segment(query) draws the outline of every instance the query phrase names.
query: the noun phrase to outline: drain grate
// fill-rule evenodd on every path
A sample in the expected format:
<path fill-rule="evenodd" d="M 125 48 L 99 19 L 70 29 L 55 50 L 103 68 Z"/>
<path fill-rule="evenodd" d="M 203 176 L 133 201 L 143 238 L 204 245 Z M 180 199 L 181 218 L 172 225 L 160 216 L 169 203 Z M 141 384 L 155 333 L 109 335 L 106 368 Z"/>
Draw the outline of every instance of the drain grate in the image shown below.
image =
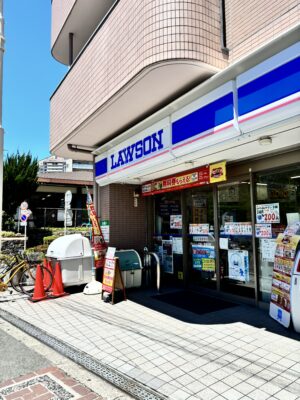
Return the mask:
<path fill-rule="evenodd" d="M 80 351 L 48 334 L 42 330 L 23 320 L 13 315 L 6 311 L 2 310 L 0 312 L 0 317 L 11 323 L 25 332 L 39 340 L 73 361 L 82 366 L 114 385 L 131 395 L 139 399 L 148 400 L 166 400 L 167 397 L 151 389 L 105 364 L 85 353 Z"/>

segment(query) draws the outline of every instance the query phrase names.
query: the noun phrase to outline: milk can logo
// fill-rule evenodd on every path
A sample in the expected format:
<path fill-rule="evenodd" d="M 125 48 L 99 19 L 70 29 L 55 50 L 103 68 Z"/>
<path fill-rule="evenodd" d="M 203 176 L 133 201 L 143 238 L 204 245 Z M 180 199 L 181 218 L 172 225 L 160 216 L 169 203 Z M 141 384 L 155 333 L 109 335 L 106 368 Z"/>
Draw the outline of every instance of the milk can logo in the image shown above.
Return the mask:
<path fill-rule="evenodd" d="M 158 131 L 126 147 L 120 150 L 116 153 L 110 155 L 111 169 L 112 170 L 140 159 L 151 154 L 159 151 L 164 148 L 163 139 L 163 130 Z"/>

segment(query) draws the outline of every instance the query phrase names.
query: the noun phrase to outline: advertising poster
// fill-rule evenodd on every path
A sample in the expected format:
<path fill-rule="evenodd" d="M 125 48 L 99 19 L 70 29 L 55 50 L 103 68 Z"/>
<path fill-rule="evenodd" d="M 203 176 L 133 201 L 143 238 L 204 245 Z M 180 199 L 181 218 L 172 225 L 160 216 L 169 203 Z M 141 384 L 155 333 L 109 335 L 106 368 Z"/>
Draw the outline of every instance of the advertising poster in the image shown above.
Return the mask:
<path fill-rule="evenodd" d="M 209 224 L 189 224 L 189 234 L 194 235 L 198 235 L 196 234 L 203 235 L 208 235 L 209 233 Z"/>
<path fill-rule="evenodd" d="M 196 245 L 192 245 L 193 267 L 194 269 L 202 271 L 215 271 L 215 251 L 214 246 L 204 246 L 198 245 L 194 244 Z"/>
<path fill-rule="evenodd" d="M 172 240 L 173 254 L 183 254 L 183 241 L 181 237 L 173 237 Z"/>
<path fill-rule="evenodd" d="M 248 251 L 242 250 L 228 250 L 228 260 L 229 278 L 235 280 L 245 282 L 249 282 L 249 255 Z"/>
<path fill-rule="evenodd" d="M 210 183 L 214 183 L 224 181 L 226 181 L 226 161 L 214 164 L 210 164 L 209 169 Z"/>
<path fill-rule="evenodd" d="M 258 224 L 261 223 L 280 223 L 279 203 L 273 203 L 269 204 L 264 204 L 256 205 L 256 221 Z"/>
<path fill-rule="evenodd" d="M 288 232 L 297 232 L 296 227 L 288 226 L 284 233 L 279 234 L 276 240 L 276 246 L 272 280 L 271 299 L 269 315 L 285 327 L 289 327 L 291 317 L 290 294 L 290 285 L 296 251 L 300 239 L 300 235 L 287 235 Z"/>
<path fill-rule="evenodd" d="M 258 238 L 272 238 L 272 225 L 270 224 L 256 224 L 255 227 L 255 237 Z"/>
<path fill-rule="evenodd" d="M 227 235 L 232 235 L 251 236 L 252 234 L 252 227 L 251 222 L 226 222 L 224 225 L 224 234 Z"/>
<path fill-rule="evenodd" d="M 276 240 L 274 239 L 261 239 L 260 241 L 260 245 L 262 256 L 262 260 L 265 261 L 270 262 L 274 262 L 276 246 Z"/>
<path fill-rule="evenodd" d="M 170 215 L 170 228 L 173 229 L 182 229 L 182 215 Z"/>
<path fill-rule="evenodd" d="M 173 248 L 172 244 L 173 244 L 172 240 L 163 240 L 162 243 L 162 253 L 163 251 L 162 257 L 162 261 L 163 271 L 167 273 L 173 274 L 174 273 L 173 266 Z"/>

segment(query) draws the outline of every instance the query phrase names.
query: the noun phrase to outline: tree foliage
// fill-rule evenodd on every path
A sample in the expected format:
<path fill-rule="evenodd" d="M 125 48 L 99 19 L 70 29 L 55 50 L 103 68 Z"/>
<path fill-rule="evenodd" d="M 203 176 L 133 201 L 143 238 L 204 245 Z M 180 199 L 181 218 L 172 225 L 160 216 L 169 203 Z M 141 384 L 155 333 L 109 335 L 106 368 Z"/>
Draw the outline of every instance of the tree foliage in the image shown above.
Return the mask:
<path fill-rule="evenodd" d="M 30 200 L 30 196 L 35 192 L 38 186 L 37 178 L 38 168 L 38 162 L 37 158 L 33 158 L 29 152 L 26 154 L 20 154 L 18 151 L 16 154 L 12 154 L 7 156 L 4 162 L 3 177 L 3 209 L 9 216 L 13 216 L 21 202 L 25 200 Z"/>

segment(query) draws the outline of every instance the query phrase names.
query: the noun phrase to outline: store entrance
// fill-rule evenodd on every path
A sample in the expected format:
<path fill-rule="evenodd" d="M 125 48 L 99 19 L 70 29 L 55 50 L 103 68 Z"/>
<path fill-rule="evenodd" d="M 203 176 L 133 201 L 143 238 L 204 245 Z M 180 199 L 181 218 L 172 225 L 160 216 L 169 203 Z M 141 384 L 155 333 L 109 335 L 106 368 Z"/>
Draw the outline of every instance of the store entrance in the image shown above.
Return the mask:
<path fill-rule="evenodd" d="M 212 289 L 216 289 L 216 253 L 215 246 L 214 223 L 213 192 L 211 185 L 203 187 L 190 189 L 186 191 L 187 201 L 188 242 L 189 252 L 188 260 L 189 268 L 190 284 L 204 286 Z"/>
<path fill-rule="evenodd" d="M 221 290 L 234 294 L 251 298 L 255 298 L 255 284 L 253 260 L 252 232 L 251 213 L 250 179 L 242 179 L 236 182 L 227 183 L 218 187 L 219 232 L 220 238 L 219 242 L 220 248 L 220 286 Z"/>

